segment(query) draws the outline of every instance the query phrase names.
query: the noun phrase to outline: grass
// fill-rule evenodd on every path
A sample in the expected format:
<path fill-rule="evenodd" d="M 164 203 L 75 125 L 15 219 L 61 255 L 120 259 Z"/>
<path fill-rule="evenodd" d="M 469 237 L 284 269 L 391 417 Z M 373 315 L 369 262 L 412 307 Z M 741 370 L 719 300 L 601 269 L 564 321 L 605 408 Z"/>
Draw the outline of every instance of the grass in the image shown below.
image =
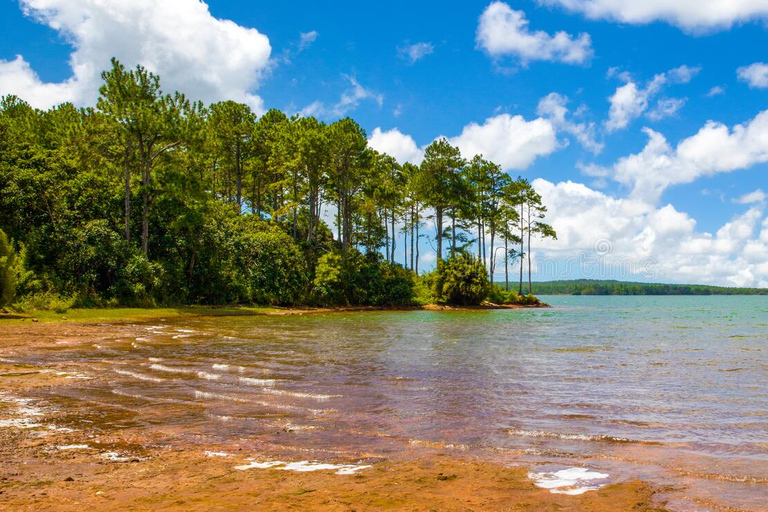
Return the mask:
<path fill-rule="evenodd" d="M 253 316 L 279 311 L 275 308 L 263 307 L 226 307 L 204 306 L 190 306 L 188 307 L 164 308 L 144 308 L 72 309 L 64 313 L 57 313 L 53 311 L 37 311 L 25 316 L 16 314 L 10 315 L 0 314 L 0 322 L 6 325 L 14 323 L 30 322 L 33 318 L 40 322 L 66 322 L 79 323 L 135 321 L 147 320 L 155 318 L 175 318 L 187 316 Z"/>

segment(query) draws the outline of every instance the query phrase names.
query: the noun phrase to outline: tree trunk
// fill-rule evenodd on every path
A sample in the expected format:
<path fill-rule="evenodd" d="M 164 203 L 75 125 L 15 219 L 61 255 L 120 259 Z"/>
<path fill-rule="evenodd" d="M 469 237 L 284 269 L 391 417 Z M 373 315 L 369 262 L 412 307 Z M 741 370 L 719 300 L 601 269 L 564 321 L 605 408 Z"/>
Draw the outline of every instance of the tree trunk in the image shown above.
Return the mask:
<path fill-rule="evenodd" d="M 130 144 L 126 146 L 126 151 L 124 157 L 125 187 L 125 233 L 126 241 L 130 243 L 130 226 L 131 204 L 131 181 L 130 158 L 131 149 Z"/>
<path fill-rule="evenodd" d="M 438 262 L 442 260 L 442 251 L 443 231 L 442 220 L 443 216 L 443 212 L 442 207 L 438 207 L 435 209 L 436 217 L 437 247 L 437 260 Z"/>
<path fill-rule="evenodd" d="M 419 255 L 420 257 L 419 243 L 420 239 L 419 234 L 419 224 L 418 219 L 415 226 L 416 236 L 416 242 L 415 267 L 415 271 L 418 276 L 419 273 Z M 416 211 L 418 212 L 418 206 Z"/>
<path fill-rule="evenodd" d="M 528 260 L 528 274 L 529 290 L 529 294 L 532 294 L 531 261 L 531 217 L 530 204 L 528 210 L 528 252 L 527 256 Z"/>
<path fill-rule="evenodd" d="M 505 249 L 505 290 L 509 291 L 509 263 L 508 258 L 509 254 L 508 245 L 508 240 L 507 236 L 504 237 Z"/>
<path fill-rule="evenodd" d="M 145 257 L 148 255 L 148 247 L 149 221 L 148 217 L 149 213 L 149 195 L 150 173 L 149 164 L 146 164 L 144 170 L 142 183 L 143 187 L 142 196 L 143 200 L 142 219 L 141 250 Z"/>
<path fill-rule="evenodd" d="M 523 287 L 523 280 L 524 246 L 524 213 L 522 200 L 521 199 L 520 221 L 519 219 L 520 225 L 520 256 L 519 254 L 520 262 L 520 275 L 519 290 L 519 294 L 522 295 Z"/>
<path fill-rule="evenodd" d="M 395 214 L 394 207 L 391 212 L 391 227 L 392 235 L 391 258 L 391 264 L 395 263 L 396 238 Z"/>

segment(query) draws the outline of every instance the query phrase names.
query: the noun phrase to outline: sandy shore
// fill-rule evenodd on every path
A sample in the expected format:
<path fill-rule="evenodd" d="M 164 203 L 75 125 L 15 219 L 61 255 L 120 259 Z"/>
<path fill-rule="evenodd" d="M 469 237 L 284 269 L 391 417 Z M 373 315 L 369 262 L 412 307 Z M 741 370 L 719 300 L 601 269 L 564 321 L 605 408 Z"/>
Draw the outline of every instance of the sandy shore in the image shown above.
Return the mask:
<path fill-rule="evenodd" d="M 297 472 L 268 468 L 236 469 L 250 460 L 270 460 L 269 455 L 229 448 L 225 455 L 214 452 L 217 446 L 203 447 L 198 443 L 178 444 L 172 447 L 154 443 L 136 430 L 91 433 L 84 441 L 82 432 L 37 429 L 29 424 L 37 419 L 32 410 L 25 425 L 12 422 L 0 425 L 0 510 L 79 510 L 95 508 L 102 510 L 548 510 L 621 511 L 661 510 L 664 504 L 654 498 L 659 491 L 638 480 L 614 484 L 577 496 L 554 494 L 536 486 L 528 477 L 528 467 L 494 465 L 449 451 L 413 449 L 411 456 L 365 461 L 371 466 L 351 474 L 337 474 L 333 471 Z M 33 353 L 43 354 L 64 337 L 71 342 L 110 337 L 122 327 L 88 324 L 28 323 L 8 325 L 0 333 L 1 355 Z M 37 366 L 17 364 L 4 358 L 0 364 L 0 421 L 14 417 L 14 398 L 52 387 L 84 385 L 82 380 Z M 129 451 L 133 454 L 125 458 L 119 455 Z"/>

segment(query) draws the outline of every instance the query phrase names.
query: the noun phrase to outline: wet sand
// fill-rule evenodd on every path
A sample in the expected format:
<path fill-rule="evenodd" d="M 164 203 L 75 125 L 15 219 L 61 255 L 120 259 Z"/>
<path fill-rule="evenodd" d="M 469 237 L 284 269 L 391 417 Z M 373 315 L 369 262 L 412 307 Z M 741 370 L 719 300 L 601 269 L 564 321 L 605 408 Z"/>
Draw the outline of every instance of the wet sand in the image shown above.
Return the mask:
<path fill-rule="evenodd" d="M 69 418 L 66 425 L 32 403 L 18 398 L 56 387 L 58 391 L 83 384 L 82 376 L 59 368 L 20 364 L 7 357 L 0 362 L 0 428 L 0 510 L 72 510 L 97 507 L 102 510 L 149 509 L 178 510 L 243 510 L 583 510 L 588 511 L 661 510 L 664 504 L 656 495 L 663 490 L 638 481 L 621 482 L 576 496 L 554 494 L 533 484 L 527 467 L 489 463 L 447 449 L 413 446 L 408 452 L 386 456 L 360 453 L 353 459 L 338 457 L 329 462 L 371 466 L 348 474 L 337 474 L 332 470 L 297 472 L 271 468 L 235 469 L 252 461 L 275 460 L 275 454 L 257 450 L 251 439 L 234 439 L 224 447 L 185 440 L 181 430 L 173 444 L 162 442 L 141 427 L 101 429 L 89 411 L 58 411 Z M 120 336 L 125 325 L 28 324 L 0 325 L 0 350 L 5 354 L 45 353 L 64 344 L 77 346 Z M 290 462 L 316 458 L 315 454 L 295 453 Z M 81 416 L 80 423 L 73 423 L 72 416 Z M 164 423 L 163 416 L 154 421 Z"/>

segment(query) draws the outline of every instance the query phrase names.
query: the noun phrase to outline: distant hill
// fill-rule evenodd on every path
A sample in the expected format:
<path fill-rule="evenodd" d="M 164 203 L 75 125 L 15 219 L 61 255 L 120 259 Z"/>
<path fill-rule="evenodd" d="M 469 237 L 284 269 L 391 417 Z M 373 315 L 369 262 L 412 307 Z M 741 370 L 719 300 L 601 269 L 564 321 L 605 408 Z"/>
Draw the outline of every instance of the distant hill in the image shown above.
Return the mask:
<path fill-rule="evenodd" d="M 699 285 L 689 285 L 646 283 L 628 282 L 601 280 L 563 280 L 565 281 L 534 282 L 532 286 L 534 295 L 768 295 L 768 288 L 734 288 Z M 511 283 L 510 289 L 517 289 Z M 524 287 L 524 291 L 527 290 L 527 282 Z"/>

